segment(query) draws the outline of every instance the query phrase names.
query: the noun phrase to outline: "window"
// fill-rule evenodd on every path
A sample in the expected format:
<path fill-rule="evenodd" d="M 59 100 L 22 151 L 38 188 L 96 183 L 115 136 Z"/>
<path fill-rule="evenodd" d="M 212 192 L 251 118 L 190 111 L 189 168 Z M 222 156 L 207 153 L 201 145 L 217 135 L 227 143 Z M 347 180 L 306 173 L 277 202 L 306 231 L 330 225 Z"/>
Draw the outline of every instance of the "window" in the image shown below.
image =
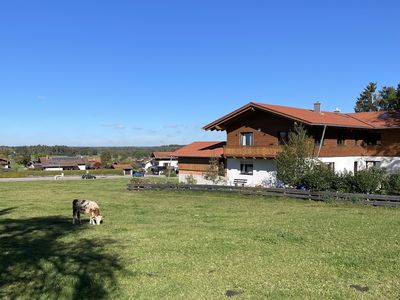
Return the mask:
<path fill-rule="evenodd" d="M 279 145 L 283 145 L 287 143 L 288 141 L 288 132 L 282 131 L 278 133 L 278 135 Z"/>
<path fill-rule="evenodd" d="M 354 163 L 354 174 L 356 174 L 358 170 L 358 163 L 356 160 Z"/>
<path fill-rule="evenodd" d="M 381 162 L 379 161 L 366 161 L 366 169 L 375 168 L 379 168 L 381 164 Z"/>
<path fill-rule="evenodd" d="M 333 172 L 335 171 L 335 163 L 333 162 L 326 162 L 325 165 L 327 165 L 329 169 Z"/>
<path fill-rule="evenodd" d="M 244 132 L 242 133 L 241 134 L 241 139 L 240 144 L 243 146 L 252 146 L 253 144 L 253 133 L 249 132 Z"/>
<path fill-rule="evenodd" d="M 337 145 L 340 146 L 344 146 L 345 144 L 345 136 L 344 132 L 339 132 L 337 136 Z"/>
<path fill-rule="evenodd" d="M 367 133 L 364 138 L 364 143 L 367 145 L 381 145 L 381 134 L 377 133 Z"/>
<path fill-rule="evenodd" d="M 245 175 L 253 175 L 253 164 L 247 164 L 243 163 L 245 164 L 240 164 L 240 168 L 241 172 L 240 174 Z"/>

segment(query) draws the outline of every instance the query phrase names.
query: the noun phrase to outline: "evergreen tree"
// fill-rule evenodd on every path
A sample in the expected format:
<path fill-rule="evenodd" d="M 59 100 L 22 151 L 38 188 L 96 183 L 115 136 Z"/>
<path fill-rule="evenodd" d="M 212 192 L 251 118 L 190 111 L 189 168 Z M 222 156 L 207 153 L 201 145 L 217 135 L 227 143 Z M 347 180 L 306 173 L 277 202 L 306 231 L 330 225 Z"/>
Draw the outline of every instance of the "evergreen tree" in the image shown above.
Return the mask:
<path fill-rule="evenodd" d="M 364 112 L 377 111 L 378 109 L 377 104 L 377 100 L 378 96 L 376 92 L 377 84 L 372 82 L 370 82 L 357 99 L 356 103 L 355 108 L 354 107 L 355 112 Z"/>
<path fill-rule="evenodd" d="M 398 97 L 397 93 L 398 91 L 392 86 L 388 87 L 384 86 L 379 92 L 379 96 L 377 102 L 377 110 L 382 111 L 390 111 L 394 110 L 399 109 L 398 104 L 399 106 L 397 95 Z"/>

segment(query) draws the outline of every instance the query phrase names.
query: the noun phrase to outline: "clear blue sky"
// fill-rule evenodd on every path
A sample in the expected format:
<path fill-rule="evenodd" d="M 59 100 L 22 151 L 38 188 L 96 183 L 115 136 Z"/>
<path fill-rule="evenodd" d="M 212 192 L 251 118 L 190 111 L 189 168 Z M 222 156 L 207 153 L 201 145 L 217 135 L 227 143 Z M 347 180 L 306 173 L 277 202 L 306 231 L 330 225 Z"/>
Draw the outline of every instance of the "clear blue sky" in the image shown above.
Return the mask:
<path fill-rule="evenodd" d="M 197 140 L 220 140 L 225 138 L 225 133 L 203 132 L 202 126 L 251 101 L 311 108 L 314 101 L 319 100 L 326 111 L 338 108 L 345 112 L 352 111 L 356 98 L 369 81 L 377 81 L 379 89 L 382 85 L 397 85 L 400 81 L 400 24 L 399 19 L 400 1 L 203 1 L 84 1 L 58 1 L 13 0 L 0 2 L 0 145 L 49 144 L 101 146 L 184 144 Z"/>

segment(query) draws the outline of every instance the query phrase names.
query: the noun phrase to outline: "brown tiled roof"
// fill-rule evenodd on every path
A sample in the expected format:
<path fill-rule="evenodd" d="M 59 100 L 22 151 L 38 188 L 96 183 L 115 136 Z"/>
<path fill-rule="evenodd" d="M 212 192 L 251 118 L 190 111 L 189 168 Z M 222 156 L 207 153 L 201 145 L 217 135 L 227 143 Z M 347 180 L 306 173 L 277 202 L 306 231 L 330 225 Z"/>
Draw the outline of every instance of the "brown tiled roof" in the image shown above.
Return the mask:
<path fill-rule="evenodd" d="M 310 125 L 324 125 L 341 127 L 364 128 L 368 128 L 372 129 L 379 128 L 387 128 L 400 127 L 400 112 L 389 113 L 387 112 L 355 113 L 343 113 L 320 111 L 322 112 L 315 112 L 312 110 L 285 106 L 257 103 L 251 102 L 246 105 L 203 127 L 206 130 L 224 130 L 226 123 L 230 120 L 241 114 L 250 110 L 259 110 L 268 112 L 303 123 Z"/>
<path fill-rule="evenodd" d="M 117 169 L 132 170 L 133 170 L 133 167 L 129 164 L 114 164 L 113 163 L 112 168 Z"/>
<path fill-rule="evenodd" d="M 39 160 L 42 165 L 44 168 L 49 167 L 74 167 L 80 165 L 85 165 L 88 163 L 85 159 L 77 157 L 41 157 Z"/>
<path fill-rule="evenodd" d="M 176 152 L 153 152 L 151 156 L 155 158 L 170 158 L 171 156 L 174 157 L 174 153 Z"/>
<path fill-rule="evenodd" d="M 198 142 L 194 142 L 179 149 L 174 152 L 174 156 L 181 157 L 221 157 L 223 153 L 223 147 L 227 142 L 215 141 L 200 141 Z"/>
<path fill-rule="evenodd" d="M 353 113 L 349 113 L 348 115 L 362 122 L 364 122 L 377 129 L 392 128 L 400 127 L 400 111 L 396 111 L 390 112 L 380 111 L 382 112 L 373 112 Z"/>
<path fill-rule="evenodd" d="M 11 161 L 6 158 L 0 158 L 0 164 L 3 165 L 8 165 L 10 162 Z"/>

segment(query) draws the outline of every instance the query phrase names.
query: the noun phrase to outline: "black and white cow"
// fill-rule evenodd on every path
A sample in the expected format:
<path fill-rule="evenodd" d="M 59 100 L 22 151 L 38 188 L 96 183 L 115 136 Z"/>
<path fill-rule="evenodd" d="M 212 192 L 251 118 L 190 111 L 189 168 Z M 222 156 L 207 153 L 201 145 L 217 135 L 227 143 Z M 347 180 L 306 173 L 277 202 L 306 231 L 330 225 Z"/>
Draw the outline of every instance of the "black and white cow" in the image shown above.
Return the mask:
<path fill-rule="evenodd" d="M 76 219 L 81 225 L 80 214 L 80 213 L 84 213 L 89 214 L 90 221 L 89 223 L 93 225 L 100 225 L 101 221 L 103 220 L 103 216 L 100 215 L 100 210 L 98 205 L 96 202 L 88 200 L 84 200 L 74 199 L 72 203 L 73 213 L 73 224 L 75 224 Z"/>

